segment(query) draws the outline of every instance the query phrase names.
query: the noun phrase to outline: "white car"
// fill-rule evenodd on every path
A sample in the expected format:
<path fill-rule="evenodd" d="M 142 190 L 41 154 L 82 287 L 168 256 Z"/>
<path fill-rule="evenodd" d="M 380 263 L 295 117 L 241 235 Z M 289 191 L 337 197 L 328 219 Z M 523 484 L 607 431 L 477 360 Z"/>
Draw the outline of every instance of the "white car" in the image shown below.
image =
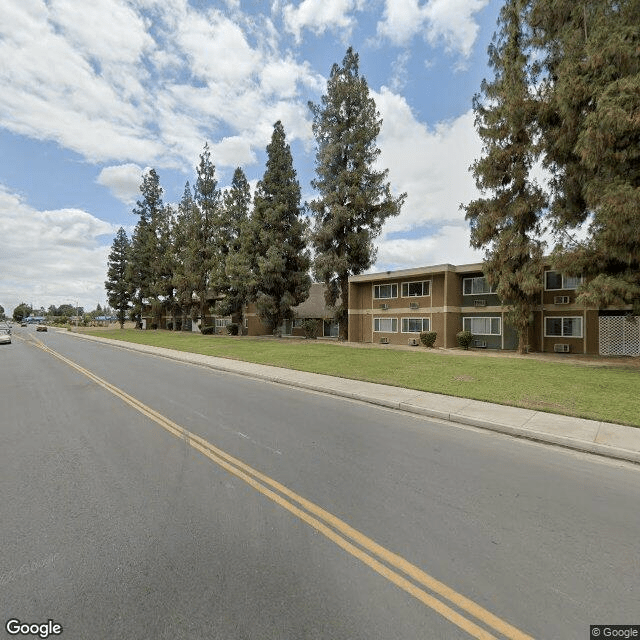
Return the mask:
<path fill-rule="evenodd" d="M 4 343 L 9 345 L 11 342 L 11 328 L 5 323 L 0 323 L 0 344 Z"/>

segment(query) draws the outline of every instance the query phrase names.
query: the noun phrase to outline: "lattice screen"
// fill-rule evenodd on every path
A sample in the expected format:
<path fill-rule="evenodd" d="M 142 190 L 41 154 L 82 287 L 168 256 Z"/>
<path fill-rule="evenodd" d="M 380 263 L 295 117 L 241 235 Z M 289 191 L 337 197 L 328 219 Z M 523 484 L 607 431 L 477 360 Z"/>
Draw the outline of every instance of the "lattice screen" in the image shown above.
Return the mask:
<path fill-rule="evenodd" d="M 626 316 L 599 316 L 599 349 L 600 355 L 636 356 L 640 355 L 640 317 L 627 318 Z"/>

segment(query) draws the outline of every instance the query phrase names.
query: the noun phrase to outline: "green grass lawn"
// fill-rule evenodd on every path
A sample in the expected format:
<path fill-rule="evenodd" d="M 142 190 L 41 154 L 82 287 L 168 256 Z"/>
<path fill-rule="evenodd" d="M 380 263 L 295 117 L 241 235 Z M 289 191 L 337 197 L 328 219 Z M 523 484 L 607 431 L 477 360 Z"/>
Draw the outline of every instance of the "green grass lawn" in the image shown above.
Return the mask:
<path fill-rule="evenodd" d="M 207 336 L 197 334 L 160 331 L 115 330 L 85 331 L 92 335 L 173 349 L 373 382 L 598 420 L 640 426 L 640 369 L 631 367 L 588 366 L 577 363 L 551 362 L 522 358 L 509 358 L 431 353 L 422 347 L 412 351 L 388 349 L 351 348 L 340 344 L 321 341 L 280 341 L 267 338 Z"/>

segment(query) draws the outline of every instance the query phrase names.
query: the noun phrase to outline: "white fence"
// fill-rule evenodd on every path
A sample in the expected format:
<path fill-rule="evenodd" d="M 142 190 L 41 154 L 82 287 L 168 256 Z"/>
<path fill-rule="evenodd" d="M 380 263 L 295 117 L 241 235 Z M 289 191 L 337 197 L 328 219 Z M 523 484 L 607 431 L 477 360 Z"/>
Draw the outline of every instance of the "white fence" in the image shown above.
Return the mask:
<path fill-rule="evenodd" d="M 599 351 L 600 355 L 609 356 L 640 356 L 640 316 L 630 317 L 619 315 L 621 316 L 599 316 Z"/>

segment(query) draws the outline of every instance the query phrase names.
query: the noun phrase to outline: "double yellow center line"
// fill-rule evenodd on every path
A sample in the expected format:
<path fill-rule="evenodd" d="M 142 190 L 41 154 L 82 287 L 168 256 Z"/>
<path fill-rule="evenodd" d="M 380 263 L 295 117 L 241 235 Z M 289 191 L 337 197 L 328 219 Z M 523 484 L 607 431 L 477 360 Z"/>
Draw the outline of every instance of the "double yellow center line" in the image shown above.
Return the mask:
<path fill-rule="evenodd" d="M 128 394 L 48 347 L 42 341 L 35 339 L 36 346 L 67 364 L 122 400 L 126 403 L 248 485 L 309 525 L 341 548 L 445 618 L 473 637 L 482 640 L 497 640 L 494 631 L 511 640 L 533 640 L 531 637 L 426 573 L 400 556 L 383 547 L 335 516 L 287 488 L 283 485 L 216 447 L 199 436 L 185 429 Z M 478 622 L 493 631 L 481 627 Z"/>

